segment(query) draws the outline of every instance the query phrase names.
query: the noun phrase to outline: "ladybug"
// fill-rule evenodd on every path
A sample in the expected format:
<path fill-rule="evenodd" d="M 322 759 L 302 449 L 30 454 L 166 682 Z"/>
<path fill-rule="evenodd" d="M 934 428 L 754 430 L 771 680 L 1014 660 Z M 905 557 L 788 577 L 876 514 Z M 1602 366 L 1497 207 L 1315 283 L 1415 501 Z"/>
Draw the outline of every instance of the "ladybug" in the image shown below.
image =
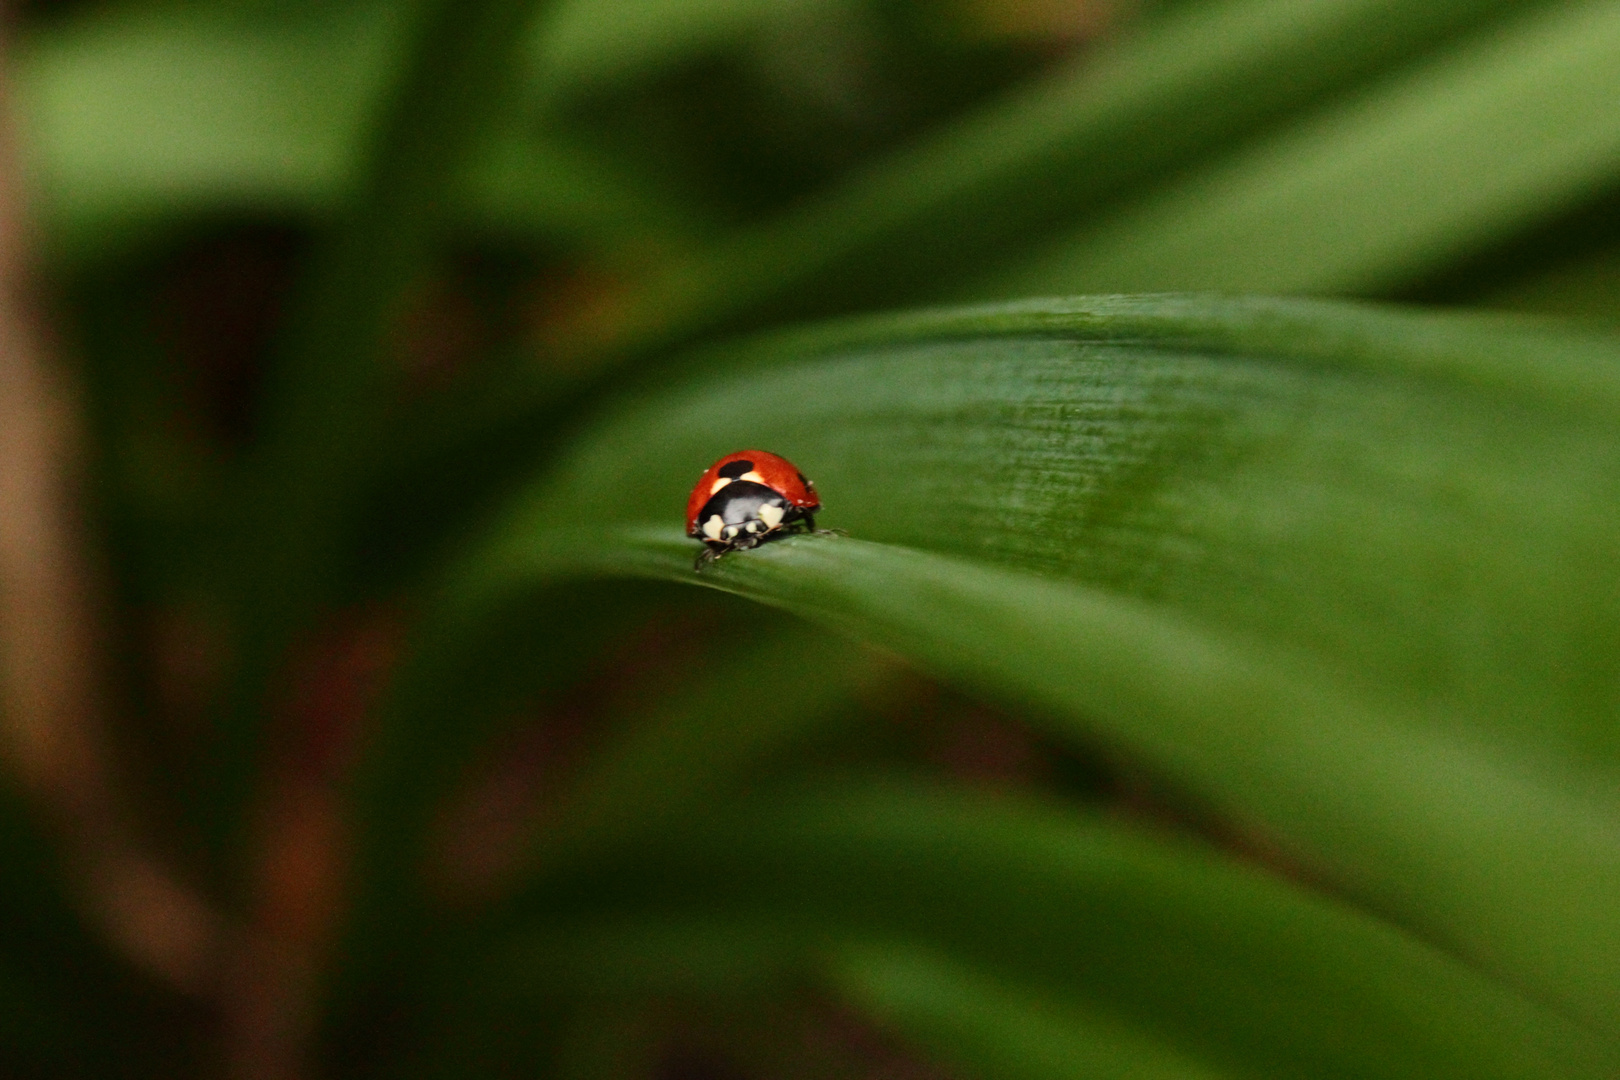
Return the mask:
<path fill-rule="evenodd" d="M 729 551 L 752 548 L 763 542 L 800 530 L 814 531 L 813 514 L 821 508 L 813 485 L 791 462 L 775 454 L 758 450 L 740 450 L 720 458 L 702 474 L 688 499 L 686 521 L 687 534 L 707 544 L 694 566 L 698 569 Z"/>

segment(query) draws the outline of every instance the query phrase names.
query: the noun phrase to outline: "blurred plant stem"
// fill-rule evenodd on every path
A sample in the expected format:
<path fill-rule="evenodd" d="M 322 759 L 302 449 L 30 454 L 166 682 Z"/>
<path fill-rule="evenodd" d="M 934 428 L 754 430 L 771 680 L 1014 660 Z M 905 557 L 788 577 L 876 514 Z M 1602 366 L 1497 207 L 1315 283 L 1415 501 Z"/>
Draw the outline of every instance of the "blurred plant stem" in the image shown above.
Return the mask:
<path fill-rule="evenodd" d="M 201 991 L 212 973 L 219 932 L 209 908 L 143 847 L 111 766 L 98 604 L 79 497 L 82 431 L 73 382 L 48 347 L 49 336 L 38 315 L 27 255 L 28 227 L 18 172 L 7 82 L 0 77 L 0 751 L 62 838 L 67 859 L 92 915 L 117 946 L 152 974 L 181 989 Z"/>
<path fill-rule="evenodd" d="M 287 748 L 269 732 L 285 726 L 293 740 L 312 734 L 343 747 L 359 734 L 368 703 L 363 696 L 312 710 L 296 699 L 306 690 L 317 697 L 344 673 L 328 670 L 356 645 L 337 623 L 346 599 L 340 581 L 356 495 L 369 483 L 403 367 L 399 359 L 402 318 L 432 279 L 451 194 L 469 153 L 508 101 L 507 86 L 535 4 L 529 0 L 424 0 L 416 5 L 414 40 L 371 132 L 365 170 L 343 213 L 319 240 L 267 375 L 254 460 L 230 525 L 238 612 L 238 667 L 196 820 L 218 854 L 217 872 L 232 903 L 244 908 L 247 928 L 226 1002 L 232 1075 L 262 1080 L 300 1076 L 330 927 L 341 909 L 346 825 L 341 810 L 341 751 L 312 764 L 280 761 Z"/>
<path fill-rule="evenodd" d="M 352 502 L 372 476 L 398 380 L 397 348 L 401 317 L 431 277 L 453 185 L 477 139 L 508 101 L 507 82 L 534 5 L 530 0 L 426 0 L 418 5 L 413 49 L 373 130 L 366 169 L 344 212 L 320 240 L 284 327 L 280 348 L 267 375 L 254 466 L 234 511 L 232 552 L 240 609 L 239 665 L 233 696 L 199 819 L 223 854 L 240 835 L 253 794 L 253 773 L 269 717 L 278 710 L 272 691 L 297 646 L 318 637 L 323 618 L 342 603 L 339 568 L 352 526 Z"/>

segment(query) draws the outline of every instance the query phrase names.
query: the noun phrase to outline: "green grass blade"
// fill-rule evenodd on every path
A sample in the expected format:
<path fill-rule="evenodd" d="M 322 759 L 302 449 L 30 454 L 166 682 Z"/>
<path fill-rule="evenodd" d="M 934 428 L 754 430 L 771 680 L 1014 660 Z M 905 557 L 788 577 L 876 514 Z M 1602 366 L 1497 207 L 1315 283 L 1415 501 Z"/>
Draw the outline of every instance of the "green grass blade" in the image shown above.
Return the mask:
<path fill-rule="evenodd" d="M 1283 0 L 1227 0 L 1183 5 L 1162 19 L 1147 21 L 1072 69 L 1026 87 L 884 161 L 777 222 L 738 235 L 711 251 L 671 266 L 649 283 L 617 331 L 630 343 L 681 338 L 740 320 L 755 324 L 770 316 L 818 314 L 938 297 L 989 259 L 1013 255 L 1077 220 L 1090 220 L 1113 199 L 1381 70 L 1400 63 L 1449 36 L 1533 3 L 1473 0 L 1415 4 L 1378 0 L 1335 0 L 1301 5 Z"/>
<path fill-rule="evenodd" d="M 871 652 L 854 648 L 844 639 L 790 623 L 779 627 L 767 622 L 750 626 L 746 644 L 727 644 L 720 658 L 704 657 L 700 674 L 677 690 L 673 698 L 639 719 L 634 728 L 602 749 L 585 767 L 547 840 L 547 848 L 588 848 L 656 827 L 662 821 L 679 818 L 727 796 L 740 779 L 759 775 L 763 767 L 814 737 L 851 725 L 859 714 L 859 698 L 877 691 L 890 673 L 887 665 Z"/>
<path fill-rule="evenodd" d="M 577 772 L 560 781 L 565 790 L 539 841 L 544 857 L 641 833 L 733 792 L 741 778 L 780 764 L 788 751 L 854 722 L 866 697 L 879 692 L 893 672 L 888 663 L 838 637 L 734 603 L 706 603 L 687 597 L 682 607 L 715 625 L 747 628 L 741 636 L 722 632 L 672 673 L 668 685 L 656 684 L 635 699 L 636 715 L 625 716 L 622 702 L 595 721 L 613 734 L 586 750 Z M 457 637 L 456 643 L 420 641 L 381 719 L 352 797 L 357 819 L 366 826 L 356 840 L 356 887 L 347 950 L 349 967 L 362 970 L 395 949 L 431 911 L 426 911 L 417 876 L 431 824 L 475 757 L 510 720 L 515 701 L 537 696 L 550 705 L 630 620 L 680 598 L 636 588 L 615 593 L 596 583 L 500 621 L 495 632 Z M 569 626 L 567 642 L 535 641 L 535 628 Z M 504 689 L 490 692 L 495 670 L 512 668 Z"/>
<path fill-rule="evenodd" d="M 770 985 L 772 972 L 825 964 L 833 982 L 880 1009 L 906 1010 L 945 1045 L 1046 1039 L 1048 1052 L 1084 1054 L 1170 1075 L 1169 1063 L 1183 1058 L 1202 1067 L 1190 1075 L 1390 1077 L 1598 1076 L 1613 1065 L 1613 1047 L 1389 926 L 1190 844 L 1158 839 L 1100 819 L 1008 798 L 971 798 L 957 791 L 891 785 L 796 796 L 777 792 L 623 849 L 602 849 L 553 866 L 537 880 L 515 914 L 544 926 L 503 941 L 475 979 L 489 995 L 651 993 Z M 971 997 L 979 1010 L 1013 1004 L 996 1036 L 962 1002 L 974 980 L 1000 991 Z M 947 960 L 944 983 L 917 986 L 918 949 Z"/>
<path fill-rule="evenodd" d="M 574 575 L 650 576 L 726 589 L 821 620 L 911 657 L 939 674 L 1039 707 L 1065 737 L 1108 740 L 1288 839 L 1369 902 L 1599 1025 L 1620 1010 L 1620 851 L 1605 790 L 1620 769 L 1614 722 L 1620 677 L 1611 643 L 1620 637 L 1620 347 L 1613 339 L 1346 305 L 1145 298 L 1038 304 L 884 319 L 758 343 L 605 416 L 463 569 L 439 618 L 465 619 L 536 582 Z M 677 519 L 691 475 L 720 452 L 760 443 L 790 455 L 821 485 L 827 519 L 860 539 L 792 541 L 730 559 L 698 578 L 677 527 L 636 524 L 653 507 Z M 600 540 L 578 544 L 581 522 Z"/>
<path fill-rule="evenodd" d="M 733 41 L 775 19 L 819 6 L 830 6 L 827 0 L 684 0 L 570 0 L 557 4 L 540 24 L 534 37 L 530 91 L 543 105 L 555 105 L 571 96 L 634 76 L 645 78 L 707 49 Z"/>
<path fill-rule="evenodd" d="M 1135 602 L 1041 578 L 905 549 L 848 540 L 806 540 L 780 544 L 724 567 L 704 582 L 809 616 L 909 656 L 937 674 L 998 697 L 1036 706 L 1053 734 L 1087 747 L 1100 737 L 1165 771 L 1242 817 L 1258 820 L 1364 900 L 1541 995 L 1601 1024 L 1620 995 L 1613 973 L 1620 958 L 1620 924 L 1611 901 L 1620 884 L 1620 846 L 1613 841 L 1613 813 L 1594 797 L 1569 790 L 1570 781 L 1521 764 L 1502 747 L 1439 731 L 1431 718 L 1396 714 L 1274 651 L 1254 650 Z M 590 572 L 684 578 L 684 544 L 668 530 L 640 535 L 628 531 Z"/>
<path fill-rule="evenodd" d="M 46 254 L 61 268 L 73 270 L 111 257 L 168 226 L 211 215 L 245 212 L 319 222 L 330 219 L 365 166 L 366 128 L 408 46 L 410 4 L 387 0 L 255 14 L 205 7 L 143 6 L 100 9 L 32 30 L 15 57 L 18 106 L 28 138 L 26 148 L 44 222 Z M 507 239 L 567 238 L 600 247 L 661 235 L 684 236 L 701 228 L 688 211 L 648 184 L 534 132 L 531 116 L 521 126 L 479 131 L 479 146 L 458 177 L 449 216 L 456 228 Z M 576 4 L 557 31 L 564 43 L 537 49 L 547 63 L 557 54 L 575 67 L 546 79 L 553 92 L 564 93 L 578 77 L 601 77 L 647 52 L 639 45 L 669 46 L 668 39 L 598 40 L 579 25 L 590 5 Z M 613 45 L 633 45 L 627 59 Z"/>
<path fill-rule="evenodd" d="M 408 5 L 392 2 L 334 5 L 270 20 L 194 7 L 122 7 L 65 20 L 23 39 L 16 57 L 18 102 L 51 255 L 66 262 L 117 251 L 117 233 L 180 215 L 240 208 L 314 215 L 331 214 L 359 167 L 367 116 L 382 96 L 406 40 Z"/>
<path fill-rule="evenodd" d="M 992 255 L 1019 250 L 1149 179 L 1503 13 L 1538 6 L 1526 0 L 1448 0 L 1425 4 L 1346 0 L 1301 5 L 1279 0 L 1187 4 L 1174 14 L 1144 23 L 1080 67 L 1028 88 L 891 160 L 778 224 L 745 234 L 655 282 L 630 331 L 647 335 L 714 324 L 758 304 L 817 311 L 940 294 L 941 284 Z M 36 32 L 20 60 L 19 93 L 56 250 L 69 258 L 98 253 L 117 230 L 147 230 L 156 221 L 232 207 L 323 215 L 338 207 L 345 185 L 362 169 L 363 125 L 399 60 L 409 6 L 378 1 L 265 19 L 177 9 L 112 11 Z M 507 139 L 490 146 L 468 178 L 457 217 L 483 230 L 578 233 L 582 219 L 607 238 L 652 226 L 690 237 L 696 225 L 656 192 L 541 141 Z M 594 2 L 566 5 L 521 38 L 549 98 L 661 63 L 755 22 L 762 10 L 753 2 L 659 4 L 627 33 Z"/>
<path fill-rule="evenodd" d="M 288 647 L 338 595 L 337 573 L 352 522 L 352 503 L 370 479 L 399 373 L 388 350 L 412 289 L 424 283 L 445 227 L 447 200 L 476 140 L 507 103 L 518 38 L 535 11 L 531 0 L 426 0 L 417 11 L 413 54 L 386 113 L 379 120 L 365 175 L 345 215 L 320 244 L 284 331 L 279 361 L 267 375 L 260 437 L 241 504 L 235 508 L 241 634 L 232 720 L 223 735 L 215 773 L 219 793 L 209 820 L 229 836 L 258 755 L 262 716 L 279 704 L 263 700 Z"/>
<path fill-rule="evenodd" d="M 1095 1010 L 1083 1010 L 987 977 L 920 950 L 890 947 L 843 949 L 833 966 L 833 980 L 846 996 L 917 1045 L 968 1075 L 1009 1080 L 1044 1080 L 1082 1075 L 1100 1080 L 1213 1080 L 1230 1074 L 1145 1036 Z"/>
<path fill-rule="evenodd" d="M 1620 248 L 1609 246 L 1599 251 L 1561 262 L 1554 266 L 1538 268 L 1531 273 L 1507 284 L 1490 290 L 1481 300 L 1488 307 L 1579 319 L 1612 328 L 1620 328 Z"/>
<path fill-rule="evenodd" d="M 414 874 L 424 856 L 424 838 L 436 813 L 456 790 L 491 739 L 525 718 L 564 707 L 568 690 L 637 625 L 645 621 L 659 598 L 645 596 L 645 587 L 552 589 L 476 625 L 432 626 L 410 643 L 368 743 L 368 758 L 353 780 L 352 802 L 362 830 L 356 841 L 353 906 L 374 933 L 389 919 L 378 912 L 402 909 L 414 918 L 421 901 Z M 549 628 L 567 626 L 569 632 L 559 639 Z"/>
<path fill-rule="evenodd" d="M 1577 204 L 1608 186 L 1620 167 L 1620 123 L 1609 105 L 1620 93 L 1620 10 L 1599 0 L 1556 5 L 1497 26 L 1270 140 L 1154 194 L 1101 223 L 1089 223 L 1056 241 L 1041 256 L 962 291 L 975 298 L 1050 293 L 1179 289 L 1312 293 L 1388 293 Z"/>

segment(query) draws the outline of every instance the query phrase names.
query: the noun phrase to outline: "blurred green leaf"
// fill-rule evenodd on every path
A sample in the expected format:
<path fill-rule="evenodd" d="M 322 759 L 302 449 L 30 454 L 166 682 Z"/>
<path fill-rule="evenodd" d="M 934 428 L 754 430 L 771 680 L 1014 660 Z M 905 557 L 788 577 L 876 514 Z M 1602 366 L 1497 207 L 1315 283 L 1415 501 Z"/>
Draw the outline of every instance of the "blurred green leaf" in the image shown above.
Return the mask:
<path fill-rule="evenodd" d="M 1608 248 L 1542 269 L 1508 285 L 1491 291 L 1483 299 L 1490 307 L 1586 320 L 1612 327 L 1620 327 L 1620 249 Z"/>
<path fill-rule="evenodd" d="M 54 244 L 67 256 L 107 253 L 109 231 L 139 227 L 151 219 L 240 208 L 330 214 L 362 161 L 365 126 L 399 63 L 408 29 L 406 4 L 382 0 L 370 3 L 319 5 L 271 19 L 200 6 L 129 6 L 96 12 L 33 33 L 14 62 L 27 149 Z"/>
<path fill-rule="evenodd" d="M 345 541 L 352 526 L 353 504 L 373 478 L 381 436 L 402 375 L 389 350 L 414 291 L 429 278 L 446 225 L 446 204 L 476 142 L 509 103 L 518 38 L 534 14 L 533 0 L 421 0 L 413 14 L 410 61 L 370 134 L 364 173 L 338 221 L 317 249 L 282 329 L 282 340 L 261 388 L 258 438 L 239 498 L 223 510 L 231 530 L 240 631 L 229 716 L 216 743 L 205 804 L 211 830 L 217 837 L 233 837 L 262 752 L 267 720 L 282 704 L 271 691 L 299 634 L 312 632 L 327 607 L 341 599 Z"/>
<path fill-rule="evenodd" d="M 534 74 L 529 90 L 543 103 L 553 104 L 562 97 L 634 74 L 642 77 L 702 50 L 737 38 L 773 20 L 809 8 L 848 2 L 842 0 L 684 0 L 566 0 L 555 5 L 537 27 L 530 67 Z"/>
<path fill-rule="evenodd" d="M 244 211 L 325 222 L 338 211 L 365 162 L 367 126 L 403 61 L 409 35 L 409 4 L 394 0 L 367 0 L 260 12 L 201 6 L 113 6 L 33 31 L 14 63 L 30 165 L 46 224 L 49 255 L 69 267 L 108 258 L 165 226 L 196 217 Z M 503 126 L 485 127 L 478 151 L 458 176 L 454 223 L 482 234 L 615 245 L 672 243 L 707 226 L 653 185 L 538 129 L 532 118 L 507 115 Z M 612 69 L 671 42 L 639 33 L 603 45 L 584 28 L 592 26 L 617 34 L 618 21 L 600 23 L 588 4 L 575 3 L 557 30 L 581 77 L 604 64 Z"/>
<path fill-rule="evenodd" d="M 1045 995 L 1001 983 L 926 952 L 892 947 L 843 949 L 833 967 L 835 982 L 850 998 L 887 1024 L 971 1075 L 1019 1080 L 1083 1075 L 1104 1080 L 1111 1078 L 1213 1078 L 1230 1074 L 1172 1050 L 1093 1010 L 1066 1008 Z"/>
<path fill-rule="evenodd" d="M 847 641 L 735 602 L 718 604 L 694 598 L 681 606 L 717 630 L 705 646 L 689 653 L 666 678 L 595 718 L 607 737 L 590 746 L 539 840 L 542 857 L 622 839 L 687 815 L 707 801 L 735 794 L 739 785 L 811 738 L 853 722 L 863 696 L 879 690 L 887 674 L 884 663 Z M 413 876 L 431 821 L 474 757 L 509 718 L 518 686 L 531 698 L 544 687 L 554 703 L 615 637 L 622 639 L 636 618 L 677 598 L 593 582 L 583 588 L 555 591 L 478 632 L 459 626 L 449 639 L 417 642 L 418 662 L 407 664 L 354 789 L 358 819 L 369 824 L 359 839 L 350 960 L 361 967 L 376 962 L 423 916 Z M 633 668 L 609 679 L 615 686 L 635 679 Z M 554 640 L 554 626 L 568 626 L 566 641 Z M 747 631 L 737 637 L 723 629 L 729 625 Z M 491 682 L 507 689 L 491 694 Z"/>
<path fill-rule="evenodd" d="M 1180 1075 L 1352 1077 L 1598 1077 L 1614 1067 L 1614 1048 L 1400 931 L 1190 844 L 1158 838 L 1099 819 L 1008 797 L 974 798 L 953 790 L 890 784 L 805 795 L 773 793 L 620 849 L 602 848 L 548 867 L 511 914 L 538 926 L 502 942 L 474 977 L 491 998 L 521 1004 L 536 992 L 613 995 L 679 987 L 767 986 L 821 957 L 837 986 L 933 1032 L 939 1044 L 1009 1058 L 1009 1043 L 1021 1038 L 1043 1042 L 1050 1068 L 1016 1075 L 1058 1075 L 1060 1053 L 1069 1069 L 1134 1066 L 1164 1076 L 1178 1059 L 1195 1064 Z M 918 949 L 950 958 L 942 981 L 918 980 Z M 989 1010 L 1013 1006 L 991 1033 Z"/>
<path fill-rule="evenodd" d="M 566 707 L 566 694 L 605 655 L 612 655 L 668 597 L 643 587 L 596 584 L 547 590 L 480 626 L 434 627 L 439 634 L 411 643 L 404 665 L 380 711 L 379 729 L 369 743 L 369 760 L 356 779 L 354 799 L 367 831 L 359 838 L 358 879 L 380 904 L 401 901 L 402 875 L 420 859 L 424 832 L 442 800 L 454 791 L 489 740 L 523 717 Z"/>
<path fill-rule="evenodd" d="M 888 674 L 881 660 L 840 637 L 781 620 L 772 612 L 749 611 L 745 643 L 724 645 L 721 657 L 704 662 L 696 678 L 683 684 L 661 708 L 647 710 L 634 727 L 588 761 L 559 820 L 551 827 L 546 847 L 590 847 L 643 831 L 729 795 L 744 777 L 758 777 L 764 764 L 830 729 L 852 726 L 860 695 L 874 691 Z"/>
<path fill-rule="evenodd" d="M 875 320 L 743 346 L 716 375 L 669 383 L 601 419 L 449 585 L 445 619 L 461 620 L 533 583 L 569 576 L 649 576 L 727 589 L 834 625 L 984 690 L 1036 705 L 1064 737 L 1110 742 L 1286 838 L 1358 896 L 1599 1025 L 1620 1005 L 1620 852 L 1607 788 L 1620 766 L 1613 719 L 1620 696 L 1620 563 L 1620 344 L 1486 319 L 1447 318 L 1325 303 L 1200 300 L 1169 297 L 1037 303 Z M 820 484 L 828 520 L 861 540 L 799 539 L 733 558 L 697 577 L 674 525 L 633 525 L 661 505 L 676 522 L 691 473 L 722 452 L 760 443 L 788 454 Z"/>
<path fill-rule="evenodd" d="M 1051 293 L 1219 288 L 1227 291 L 1371 294 L 1395 289 L 1590 198 L 1620 171 L 1620 122 L 1610 104 L 1620 92 L 1620 10 L 1603 0 L 1559 4 L 1498 25 L 1269 140 L 1139 201 L 1106 221 L 1086 225 L 1051 244 L 1046 254 L 964 290 L 975 298 Z"/>
<path fill-rule="evenodd" d="M 570 347 L 647 357 L 661 344 L 684 341 L 728 327 L 764 325 L 772 320 L 959 294 L 983 281 L 987 268 L 1026 258 L 1079 221 L 1101 221 L 1124 200 L 1356 87 L 1371 77 L 1417 60 L 1438 43 L 1538 3 L 1521 0 L 1456 0 L 1419 4 L 1348 0 L 1303 5 L 1282 0 L 1221 0 L 1186 4 L 1134 26 L 1065 67 L 865 167 L 853 177 L 765 225 L 736 232 L 722 242 L 675 253 L 615 292 L 611 319 L 587 319 Z M 487 476 L 504 478 L 510 460 L 538 457 L 533 436 L 557 426 L 545 406 L 571 389 L 557 380 L 517 376 L 498 381 L 488 394 L 500 407 L 479 404 L 477 393 L 450 409 L 470 418 L 460 426 L 507 436 L 464 441 L 483 450 Z M 460 476 L 465 453 L 439 446 L 436 453 L 395 455 L 399 465 L 386 486 L 396 492 L 434 491 L 451 468 Z M 420 544 L 421 526 L 390 513 L 370 527 L 378 533 Z M 464 520 L 466 508 L 438 500 L 431 521 Z M 1398 248 L 1413 241 L 1407 230 L 1379 232 L 1380 242 Z M 413 418 L 405 428 L 413 441 L 442 427 Z"/>
<path fill-rule="evenodd" d="M 658 178 L 600 157 L 560 134 L 534 128 L 513 118 L 504 128 L 498 126 L 471 163 L 455 208 L 457 226 L 477 239 L 538 246 L 575 245 L 603 264 L 641 261 L 694 245 L 720 227 L 692 205 L 666 190 Z"/>
<path fill-rule="evenodd" d="M 1461 0 L 1416 4 L 1377 0 L 1340 0 L 1303 4 L 1280 0 L 1223 0 L 1177 5 L 1044 80 L 1033 82 L 865 171 L 782 218 L 659 271 L 616 330 L 621 340 L 639 345 L 694 335 L 720 326 L 940 297 L 982 274 L 986 260 L 1010 257 L 1046 241 L 1052 230 L 1095 218 L 1119 198 L 1319 101 L 1508 11 L 1539 6 L 1522 0 Z"/>
<path fill-rule="evenodd" d="M 762 232 L 750 232 L 655 282 L 635 325 L 644 333 L 732 318 L 741 309 L 765 303 L 803 310 L 806 295 L 821 296 L 814 310 L 939 294 L 942 275 L 959 278 L 989 252 L 1015 251 L 1180 161 L 1191 159 L 1508 10 L 1535 5 L 1525 0 L 1451 0 L 1417 5 L 1365 0 L 1299 5 L 1275 0 L 1185 4 L 1067 72 L 1027 88 Z M 402 55 L 406 4 L 377 1 L 277 12 L 274 19 L 191 8 L 119 9 L 37 32 L 20 62 L 19 92 L 56 245 L 67 254 L 105 251 L 109 230 L 149 228 L 153 220 L 235 207 L 328 214 L 360 164 L 364 123 Z M 529 132 L 494 144 L 471 171 L 463 212 L 478 229 L 577 235 L 582 228 L 625 242 L 638 230 L 689 239 L 705 225 L 640 179 Z M 625 20 L 608 0 L 576 0 L 540 22 L 529 47 L 543 97 L 669 62 L 781 12 L 752 0 L 707 3 L 667 0 Z"/>

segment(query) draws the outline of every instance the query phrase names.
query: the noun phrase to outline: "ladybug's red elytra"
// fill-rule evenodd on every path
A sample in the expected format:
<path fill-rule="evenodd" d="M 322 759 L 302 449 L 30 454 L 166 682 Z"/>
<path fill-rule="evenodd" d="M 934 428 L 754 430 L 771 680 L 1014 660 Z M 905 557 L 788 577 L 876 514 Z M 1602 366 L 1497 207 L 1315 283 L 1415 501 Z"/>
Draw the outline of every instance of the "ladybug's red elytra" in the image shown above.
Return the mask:
<path fill-rule="evenodd" d="M 762 542 L 800 530 L 815 531 L 813 514 L 821 508 L 813 484 L 785 457 L 759 450 L 740 450 L 720 458 L 702 474 L 688 499 L 686 521 L 687 534 L 707 545 L 695 564 L 698 569 L 731 550 L 753 548 Z"/>

